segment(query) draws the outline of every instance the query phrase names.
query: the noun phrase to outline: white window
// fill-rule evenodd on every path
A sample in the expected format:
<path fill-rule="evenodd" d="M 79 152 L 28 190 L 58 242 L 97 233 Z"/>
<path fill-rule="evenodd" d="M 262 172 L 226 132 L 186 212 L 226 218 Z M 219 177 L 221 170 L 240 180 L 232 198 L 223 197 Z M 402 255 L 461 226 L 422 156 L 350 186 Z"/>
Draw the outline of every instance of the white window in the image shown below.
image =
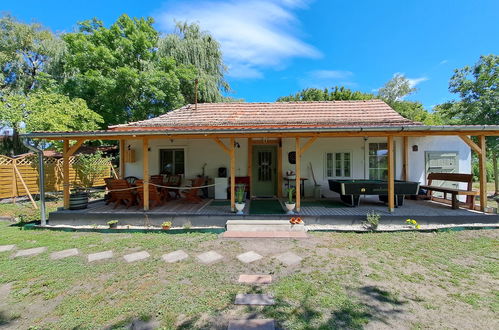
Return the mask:
<path fill-rule="evenodd" d="M 333 153 L 326 153 L 326 177 L 351 177 L 351 164 L 352 158 L 350 152 L 335 152 Z"/>

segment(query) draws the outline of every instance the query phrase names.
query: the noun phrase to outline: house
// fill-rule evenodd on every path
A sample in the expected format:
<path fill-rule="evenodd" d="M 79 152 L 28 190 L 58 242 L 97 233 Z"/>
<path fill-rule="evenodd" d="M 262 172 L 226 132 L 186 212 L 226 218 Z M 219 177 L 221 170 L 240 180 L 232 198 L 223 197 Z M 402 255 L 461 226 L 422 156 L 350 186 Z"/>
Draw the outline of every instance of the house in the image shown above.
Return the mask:
<path fill-rule="evenodd" d="M 499 125 L 461 126 L 426 126 L 403 117 L 380 99 L 355 101 L 252 103 L 217 103 L 191 104 L 151 119 L 112 126 L 105 130 L 86 132 L 36 132 L 24 135 L 29 138 L 64 140 L 64 156 L 66 160 L 85 140 L 120 140 L 120 177 L 132 176 L 143 178 L 162 173 L 181 174 L 186 180 L 202 174 L 212 178 L 219 177 L 219 168 L 227 168 L 229 179 L 231 205 L 234 209 L 236 177 L 246 177 L 249 183 L 251 197 L 282 197 L 288 184 L 296 186 L 296 204 L 299 212 L 302 198 L 312 197 L 319 189 L 315 186 L 314 177 L 324 198 L 337 196 L 328 186 L 328 179 L 373 179 L 388 180 L 388 208 L 391 212 L 395 206 L 393 194 L 395 179 L 425 183 L 428 172 L 448 172 L 471 173 L 471 150 L 479 155 L 481 174 L 481 211 L 485 210 L 486 191 L 484 182 L 485 160 L 485 136 L 499 136 Z M 288 170 L 297 174 L 290 181 L 286 177 Z M 69 189 L 65 189 L 65 206 L 68 207 Z M 126 160 L 125 153 L 134 153 L 134 158 Z M 148 198 L 145 198 L 144 209 L 149 210 Z M 478 145 L 468 137 L 478 136 Z"/>

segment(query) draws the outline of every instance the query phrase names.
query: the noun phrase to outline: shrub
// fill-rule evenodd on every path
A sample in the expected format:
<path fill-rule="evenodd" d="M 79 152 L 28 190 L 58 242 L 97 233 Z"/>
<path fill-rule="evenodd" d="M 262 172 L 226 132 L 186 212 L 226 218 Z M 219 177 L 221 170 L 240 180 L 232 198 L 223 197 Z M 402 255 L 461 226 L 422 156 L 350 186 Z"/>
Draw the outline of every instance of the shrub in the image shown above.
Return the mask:
<path fill-rule="evenodd" d="M 381 218 L 381 215 L 377 213 L 373 210 L 373 211 L 368 212 L 366 216 L 366 220 L 367 221 L 363 222 L 363 226 L 367 229 L 374 231 L 377 230 L 378 225 Z"/>
<path fill-rule="evenodd" d="M 407 219 L 405 222 L 410 226 L 415 228 L 416 229 L 420 229 L 420 225 L 418 224 L 416 220 L 412 219 Z"/>

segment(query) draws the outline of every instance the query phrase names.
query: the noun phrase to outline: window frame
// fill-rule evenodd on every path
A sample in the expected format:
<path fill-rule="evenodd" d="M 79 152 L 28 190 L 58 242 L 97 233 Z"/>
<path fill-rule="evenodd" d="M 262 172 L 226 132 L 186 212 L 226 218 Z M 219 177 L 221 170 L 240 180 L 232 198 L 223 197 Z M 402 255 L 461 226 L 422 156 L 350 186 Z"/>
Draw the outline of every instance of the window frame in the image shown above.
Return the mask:
<path fill-rule="evenodd" d="M 159 173 L 162 173 L 162 155 L 163 151 L 172 151 L 172 158 L 173 168 L 171 176 L 172 175 L 181 175 L 185 177 L 186 176 L 187 166 L 187 162 L 186 158 L 187 154 L 186 148 L 182 147 L 159 147 L 158 150 L 159 155 L 158 156 L 159 169 Z M 175 151 L 182 151 L 183 153 L 183 173 L 175 174 L 176 170 L 175 163 Z"/>
<path fill-rule="evenodd" d="M 348 150 L 346 151 L 329 151 L 325 152 L 324 157 L 324 175 L 326 179 L 333 178 L 345 178 L 345 179 L 353 177 L 353 171 L 352 167 L 353 163 L 353 152 Z M 348 176 L 345 175 L 345 171 L 346 165 L 345 154 L 348 154 L 349 170 L 350 172 Z M 328 160 L 329 162 L 328 155 L 330 154 L 332 155 L 332 159 L 330 160 L 332 164 L 332 168 L 328 168 Z M 338 160 L 336 156 L 341 154 L 340 161 L 340 168 L 338 169 L 337 164 Z M 336 175 L 338 170 L 340 170 L 340 175 Z M 330 171 L 332 175 L 328 175 Z"/>

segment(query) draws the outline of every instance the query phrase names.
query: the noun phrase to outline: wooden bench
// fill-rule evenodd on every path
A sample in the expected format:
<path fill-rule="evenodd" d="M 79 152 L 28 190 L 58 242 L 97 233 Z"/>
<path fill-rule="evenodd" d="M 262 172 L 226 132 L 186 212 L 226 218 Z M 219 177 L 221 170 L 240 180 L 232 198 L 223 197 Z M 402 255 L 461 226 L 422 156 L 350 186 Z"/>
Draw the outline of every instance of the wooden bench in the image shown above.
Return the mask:
<path fill-rule="evenodd" d="M 459 205 L 458 195 L 463 195 L 467 196 L 466 203 L 471 210 L 474 210 L 475 200 L 475 196 L 479 195 L 479 191 L 472 191 L 472 174 L 452 173 L 429 173 L 427 181 L 428 185 L 421 185 L 420 188 L 428 190 L 427 195 L 433 200 L 432 191 L 444 192 L 444 199 L 446 199 L 447 195 L 451 193 L 452 209 L 458 209 Z M 462 182 L 467 183 L 467 189 L 465 190 L 460 189 L 436 186 L 432 186 L 432 182 L 436 180 L 458 182 Z"/>

